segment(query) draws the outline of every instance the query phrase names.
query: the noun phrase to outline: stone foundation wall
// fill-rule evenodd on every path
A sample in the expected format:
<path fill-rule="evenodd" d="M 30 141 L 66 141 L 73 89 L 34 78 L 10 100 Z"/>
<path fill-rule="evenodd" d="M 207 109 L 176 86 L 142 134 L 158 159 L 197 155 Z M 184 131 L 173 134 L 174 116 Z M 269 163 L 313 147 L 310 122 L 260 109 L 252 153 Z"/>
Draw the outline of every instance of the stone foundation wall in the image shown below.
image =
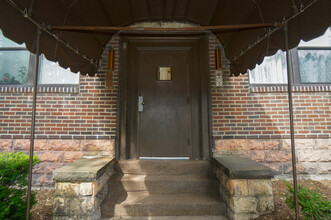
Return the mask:
<path fill-rule="evenodd" d="M 114 140 L 78 140 L 40 139 L 36 139 L 34 145 L 35 154 L 38 155 L 39 159 L 41 162 L 34 167 L 33 174 L 33 186 L 38 187 L 54 187 L 54 182 L 52 176 L 54 170 L 83 157 L 84 156 L 93 156 L 97 155 L 104 156 L 114 156 Z M 28 153 L 30 145 L 30 140 L 26 139 L 0 139 L 0 151 L 22 151 Z"/>
<path fill-rule="evenodd" d="M 292 175 L 291 154 L 291 145 L 289 139 L 271 139 L 267 140 L 253 139 L 238 139 L 236 140 L 216 140 L 214 148 L 214 156 L 236 155 L 248 157 L 273 169 L 276 173 L 278 178 L 289 177 Z M 300 178 L 323 179 L 331 179 L 331 139 L 296 139 L 297 172 L 298 172 Z"/>
<path fill-rule="evenodd" d="M 99 157 L 101 158 L 89 159 L 83 159 L 55 171 L 55 179 L 56 179 L 53 215 L 53 220 L 87 219 L 92 220 L 97 220 L 101 219 L 101 211 L 100 206 L 108 192 L 108 181 L 113 173 L 112 161 L 115 159 L 109 157 Z"/>
<path fill-rule="evenodd" d="M 214 170 L 217 178 L 219 179 L 220 183 L 219 191 L 222 198 L 227 203 L 227 214 L 231 220 L 242 220 L 255 219 L 261 215 L 269 213 L 274 210 L 274 203 L 271 179 L 273 174 L 268 177 L 264 176 L 269 172 L 265 169 L 261 169 L 261 166 L 256 163 L 256 167 L 251 167 L 246 159 L 234 156 L 230 161 L 237 161 L 237 164 L 233 167 L 226 167 L 228 164 L 222 164 L 222 159 L 217 162 Z M 249 169 L 253 174 L 248 171 Z"/>

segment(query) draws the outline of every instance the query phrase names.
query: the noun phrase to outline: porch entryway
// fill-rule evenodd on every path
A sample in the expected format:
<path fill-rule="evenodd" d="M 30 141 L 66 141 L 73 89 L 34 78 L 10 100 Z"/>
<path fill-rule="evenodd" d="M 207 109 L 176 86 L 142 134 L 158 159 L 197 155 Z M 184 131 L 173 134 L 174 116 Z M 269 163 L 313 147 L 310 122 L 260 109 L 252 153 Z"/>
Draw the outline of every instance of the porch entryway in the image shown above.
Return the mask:
<path fill-rule="evenodd" d="M 120 128 L 118 158 L 123 159 L 147 157 L 186 157 L 192 159 L 208 159 L 210 155 L 210 146 L 208 98 L 209 73 L 208 64 L 208 41 L 205 34 L 181 35 L 172 34 L 163 35 L 140 35 L 134 34 L 122 36 L 121 45 L 121 56 L 120 85 L 121 89 Z"/>

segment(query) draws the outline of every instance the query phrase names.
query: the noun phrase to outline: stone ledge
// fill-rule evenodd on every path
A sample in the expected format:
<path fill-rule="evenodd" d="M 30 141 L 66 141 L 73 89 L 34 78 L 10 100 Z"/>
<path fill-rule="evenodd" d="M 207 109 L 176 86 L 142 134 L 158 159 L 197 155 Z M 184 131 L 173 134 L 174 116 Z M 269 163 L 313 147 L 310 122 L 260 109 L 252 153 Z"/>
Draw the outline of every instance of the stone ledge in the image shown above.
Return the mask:
<path fill-rule="evenodd" d="M 53 179 L 58 182 L 75 182 L 77 181 L 82 182 L 86 182 L 95 181 L 101 176 L 105 173 L 105 171 L 113 165 L 115 161 L 115 157 L 99 157 L 95 158 L 90 158 L 92 159 L 84 158 L 80 159 L 74 162 L 62 167 L 58 169 L 53 172 Z"/>
<path fill-rule="evenodd" d="M 250 159 L 242 157 L 236 156 L 223 156 L 219 157 L 214 157 L 215 163 L 216 161 L 217 166 L 221 167 L 224 172 L 229 178 L 234 179 L 270 179 L 274 177 L 274 172 L 269 168 Z"/>

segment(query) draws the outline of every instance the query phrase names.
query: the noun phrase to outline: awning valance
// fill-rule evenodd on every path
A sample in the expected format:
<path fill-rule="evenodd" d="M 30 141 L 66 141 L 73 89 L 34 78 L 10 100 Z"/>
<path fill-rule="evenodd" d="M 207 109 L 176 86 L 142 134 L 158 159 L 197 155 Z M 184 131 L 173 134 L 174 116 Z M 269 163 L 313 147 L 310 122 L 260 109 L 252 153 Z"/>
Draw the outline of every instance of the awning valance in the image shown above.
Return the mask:
<path fill-rule="evenodd" d="M 41 27 L 40 50 L 49 60 L 56 61 L 63 67 L 70 67 L 71 71 L 92 75 L 96 73 L 97 65 L 106 44 L 117 31 L 104 33 L 58 31 L 49 29 L 50 26 L 112 26 L 122 27 L 145 21 L 174 21 L 194 23 L 202 26 L 268 23 L 288 21 L 289 37 L 289 47 L 295 47 L 301 39 L 309 40 L 323 34 L 327 27 L 331 26 L 331 0 L 325 0 L 196 0 L 128 0 L 124 1 L 110 0 L 57 0 L 0 0 L 0 28 L 5 36 L 19 43 L 25 43 L 29 51 L 35 52 L 37 24 Z M 224 47 L 227 58 L 231 61 L 231 73 L 237 75 L 255 67 L 256 63 L 261 63 L 265 55 L 273 55 L 278 49 L 285 49 L 284 31 L 280 26 L 275 27 L 227 32 L 217 30 L 213 31 L 217 36 Z"/>

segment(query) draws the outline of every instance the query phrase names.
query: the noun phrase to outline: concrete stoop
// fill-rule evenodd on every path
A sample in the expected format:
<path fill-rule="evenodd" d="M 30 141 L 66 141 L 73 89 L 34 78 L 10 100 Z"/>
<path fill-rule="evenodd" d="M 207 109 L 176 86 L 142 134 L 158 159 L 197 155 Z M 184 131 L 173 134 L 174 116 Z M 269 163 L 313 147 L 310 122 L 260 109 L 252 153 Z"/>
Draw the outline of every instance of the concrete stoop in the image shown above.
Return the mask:
<path fill-rule="evenodd" d="M 157 220 L 176 219 L 206 219 L 210 220 L 217 219 L 226 219 L 226 204 L 222 201 L 218 188 L 220 184 L 212 172 L 212 165 L 210 161 L 161 160 L 126 160 L 124 161 L 118 161 L 114 166 L 115 173 L 110 179 L 108 183 L 108 194 L 101 205 L 101 214 L 103 219 L 153 219 Z"/>

